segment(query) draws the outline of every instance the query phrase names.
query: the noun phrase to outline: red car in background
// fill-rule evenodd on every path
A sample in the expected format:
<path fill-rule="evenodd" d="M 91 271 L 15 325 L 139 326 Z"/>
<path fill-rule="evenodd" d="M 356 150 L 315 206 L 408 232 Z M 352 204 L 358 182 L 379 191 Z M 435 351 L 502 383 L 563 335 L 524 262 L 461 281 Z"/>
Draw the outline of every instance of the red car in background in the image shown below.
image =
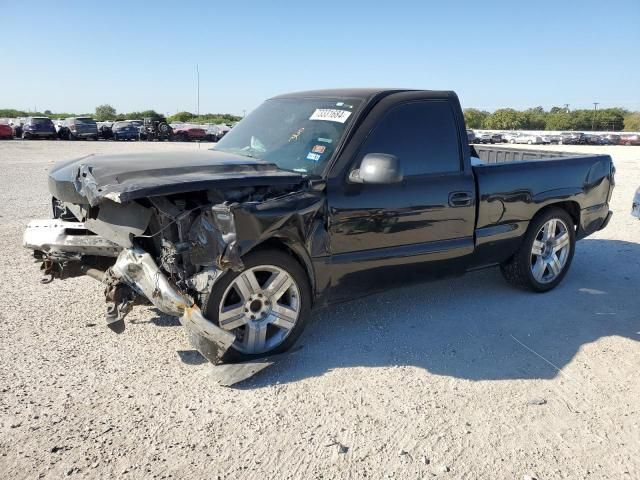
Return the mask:
<path fill-rule="evenodd" d="M 172 125 L 173 131 L 173 136 L 174 140 L 183 141 L 204 140 L 206 136 L 206 130 L 199 126 L 184 124 L 180 125 Z"/>
<path fill-rule="evenodd" d="M 3 139 L 12 139 L 13 137 L 13 130 L 11 126 L 7 123 L 0 123 L 0 138 Z"/>
<path fill-rule="evenodd" d="M 638 134 L 629 134 L 627 135 L 622 135 L 620 138 L 620 143 L 621 145 L 625 145 L 640 146 L 640 135 Z"/>

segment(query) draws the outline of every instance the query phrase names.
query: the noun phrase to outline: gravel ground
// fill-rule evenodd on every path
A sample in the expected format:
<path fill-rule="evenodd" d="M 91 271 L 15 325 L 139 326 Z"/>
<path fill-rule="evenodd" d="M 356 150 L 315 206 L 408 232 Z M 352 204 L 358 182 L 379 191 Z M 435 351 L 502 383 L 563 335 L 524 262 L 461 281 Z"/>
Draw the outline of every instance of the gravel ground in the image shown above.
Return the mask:
<path fill-rule="evenodd" d="M 12 141 L 0 143 L 2 183 L 0 190 L 0 322 L 0 470 L 3 478 L 59 478 L 65 476 L 93 478 L 303 478 L 466 478 L 517 479 L 531 473 L 540 478 L 640 478 L 640 344 L 640 222 L 629 215 L 633 193 L 640 182 L 640 147 L 551 147 L 612 153 L 618 170 L 612 208 L 616 212 L 608 228 L 579 243 L 571 271 L 559 288 L 542 296 L 511 289 L 494 268 L 460 278 L 408 287 L 317 312 L 296 353 L 235 389 L 219 387 L 209 379 L 210 368 L 191 349 L 177 320 L 156 316 L 151 308 L 138 308 L 129 317 L 126 332 L 118 337 L 104 327 L 102 288 L 88 277 L 40 285 L 40 273 L 20 245 L 23 228 L 30 219 L 49 216 L 46 172 L 54 161 L 88 153 L 199 148 L 194 144 Z"/>

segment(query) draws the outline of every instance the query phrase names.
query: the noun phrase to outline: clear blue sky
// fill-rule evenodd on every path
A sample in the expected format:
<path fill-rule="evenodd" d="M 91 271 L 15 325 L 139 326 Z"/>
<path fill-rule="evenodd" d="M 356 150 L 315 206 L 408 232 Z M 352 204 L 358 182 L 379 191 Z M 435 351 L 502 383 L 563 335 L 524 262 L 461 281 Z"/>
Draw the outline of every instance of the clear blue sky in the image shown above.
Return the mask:
<path fill-rule="evenodd" d="M 90 112 L 100 103 L 110 103 L 120 112 L 153 108 L 164 113 L 196 109 L 195 65 L 199 63 L 201 87 L 200 112 L 239 112 L 256 107 L 264 98 L 287 91 L 350 86 L 381 86 L 456 90 L 464 106 L 494 109 L 505 105 L 517 108 L 571 104 L 571 108 L 590 107 L 595 100 L 603 106 L 623 106 L 640 111 L 640 0 L 614 1 L 569 0 L 511 1 L 334 1 L 150 1 L 0 0 L 0 30 L 4 42 L 0 53 L 0 108 Z"/>

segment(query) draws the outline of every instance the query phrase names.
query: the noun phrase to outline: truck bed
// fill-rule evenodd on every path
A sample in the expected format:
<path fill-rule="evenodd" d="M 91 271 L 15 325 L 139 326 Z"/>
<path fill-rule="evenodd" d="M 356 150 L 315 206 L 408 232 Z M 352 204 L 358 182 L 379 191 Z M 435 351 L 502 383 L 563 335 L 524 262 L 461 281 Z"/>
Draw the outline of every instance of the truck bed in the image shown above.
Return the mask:
<path fill-rule="evenodd" d="M 472 146 L 472 154 L 477 159 L 472 162 L 478 195 L 476 237 L 478 246 L 501 239 L 518 238 L 525 232 L 535 212 L 547 205 L 566 198 L 567 207 L 576 221 L 578 238 L 582 238 L 602 228 L 606 221 L 609 210 L 608 205 L 614 173 L 611 157 L 607 155 L 586 155 L 563 152 L 515 149 L 491 146 Z"/>
<path fill-rule="evenodd" d="M 517 162 L 531 160 L 544 160 L 562 157 L 571 157 L 580 156 L 580 154 L 569 152 L 514 148 L 505 147 L 494 145 L 471 145 L 471 156 L 478 158 L 484 163 L 496 163 Z"/>

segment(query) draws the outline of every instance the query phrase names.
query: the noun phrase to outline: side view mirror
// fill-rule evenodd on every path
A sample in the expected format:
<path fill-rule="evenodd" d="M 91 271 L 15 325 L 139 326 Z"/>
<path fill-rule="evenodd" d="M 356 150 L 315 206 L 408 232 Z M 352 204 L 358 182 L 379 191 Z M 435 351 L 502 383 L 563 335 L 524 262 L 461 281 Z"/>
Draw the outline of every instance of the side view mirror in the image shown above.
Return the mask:
<path fill-rule="evenodd" d="M 403 180 L 403 175 L 398 158 L 392 155 L 377 153 L 371 153 L 364 156 L 362 160 L 359 168 L 352 171 L 349 176 L 349 180 L 354 183 L 373 184 L 387 184 L 398 183 Z"/>

